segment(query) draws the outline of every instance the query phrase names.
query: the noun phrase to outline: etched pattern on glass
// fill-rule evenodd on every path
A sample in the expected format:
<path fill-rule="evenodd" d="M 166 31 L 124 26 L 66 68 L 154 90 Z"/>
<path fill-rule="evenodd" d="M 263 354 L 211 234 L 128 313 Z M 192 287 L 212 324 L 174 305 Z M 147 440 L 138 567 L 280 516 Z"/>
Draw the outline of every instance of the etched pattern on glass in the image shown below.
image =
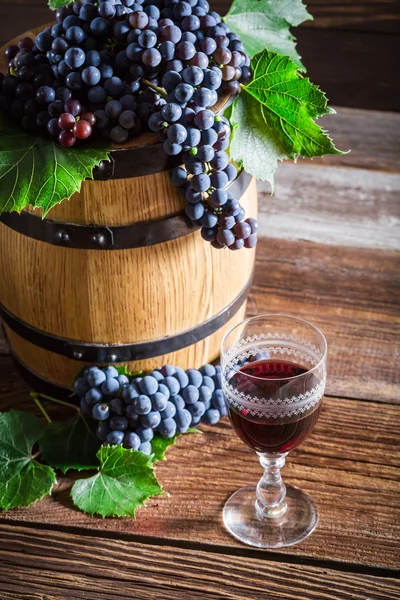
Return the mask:
<path fill-rule="evenodd" d="M 291 358 L 295 362 L 300 362 L 312 369 L 318 364 L 323 356 L 319 348 L 306 340 L 287 334 L 270 332 L 266 334 L 253 335 L 241 340 L 226 352 L 222 375 L 223 388 L 229 403 L 238 411 L 244 410 L 248 415 L 261 418 L 286 418 L 305 413 L 309 411 L 317 405 L 323 397 L 326 381 L 325 366 L 315 373 L 317 382 L 314 387 L 298 395 L 281 398 L 261 398 L 241 392 L 231 386 L 229 382 L 234 372 L 238 372 L 241 366 L 257 355 L 263 353 L 268 353 L 270 360 L 276 356 Z M 279 346 L 274 344 L 279 340 Z"/>

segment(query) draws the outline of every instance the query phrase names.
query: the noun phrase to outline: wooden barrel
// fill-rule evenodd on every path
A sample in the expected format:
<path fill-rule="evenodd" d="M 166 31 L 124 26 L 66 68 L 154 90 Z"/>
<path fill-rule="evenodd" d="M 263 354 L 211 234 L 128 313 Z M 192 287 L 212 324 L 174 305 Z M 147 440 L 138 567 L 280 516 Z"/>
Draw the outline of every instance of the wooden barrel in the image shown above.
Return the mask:
<path fill-rule="evenodd" d="M 65 394 L 80 370 L 90 364 L 126 364 L 130 371 L 152 369 L 168 362 L 185 368 L 197 367 L 218 358 L 221 340 L 225 332 L 244 317 L 247 296 L 251 283 L 255 254 L 254 250 L 218 250 L 202 240 L 199 231 L 185 218 L 183 199 L 169 181 L 171 158 L 166 156 L 160 143 L 153 134 L 144 134 L 127 147 L 113 149 L 111 163 L 105 163 L 97 170 L 95 180 L 85 180 L 79 193 L 56 207 L 42 220 L 39 210 L 28 208 L 20 215 L 5 212 L 0 218 L 0 313 L 11 350 L 27 379 L 38 389 L 60 395 Z M 257 194 L 255 181 L 243 171 L 231 186 L 249 216 L 257 216 Z"/>

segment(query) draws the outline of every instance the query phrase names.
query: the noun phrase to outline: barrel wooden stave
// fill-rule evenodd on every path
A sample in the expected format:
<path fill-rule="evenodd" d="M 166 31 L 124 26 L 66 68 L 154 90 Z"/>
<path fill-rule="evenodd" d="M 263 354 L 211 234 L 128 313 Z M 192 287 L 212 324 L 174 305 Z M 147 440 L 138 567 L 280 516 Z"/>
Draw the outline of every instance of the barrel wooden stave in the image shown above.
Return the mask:
<path fill-rule="evenodd" d="M 248 282 L 254 263 L 254 250 L 216 250 L 203 241 L 198 231 L 177 239 L 147 247 L 124 250 L 82 250 L 53 246 L 20 234 L 5 225 L 0 223 L 0 280 L 4 282 L 0 294 L 0 301 L 11 314 L 39 330 L 70 340 L 108 344 L 126 344 L 160 338 L 190 329 L 219 313 L 235 299 Z M 241 200 L 248 214 L 256 214 L 256 186 L 252 181 Z M 133 189 L 136 178 L 125 180 L 131 183 Z M 79 197 L 72 201 L 79 205 Z"/>
<path fill-rule="evenodd" d="M 247 250 L 236 252 L 216 250 L 202 240 L 198 231 L 177 239 L 151 246 L 124 250 L 81 250 L 56 246 L 25 236 L 0 223 L 0 304 L 21 321 L 49 335 L 92 344 L 131 344 L 162 339 L 196 328 L 230 306 L 246 288 L 254 266 L 255 252 Z M 156 220 L 182 213 L 184 204 L 181 195 L 170 183 L 167 170 L 153 174 L 103 181 L 84 181 L 80 192 L 52 209 L 45 218 L 56 222 L 109 227 L 124 226 Z M 17 359 L 36 375 L 57 385 L 69 387 L 78 372 L 89 363 L 72 359 L 40 347 L 18 335 L 5 324 L 5 330 L 13 352 Z M 244 317 L 246 304 L 244 301 L 228 322 L 206 338 L 174 352 L 127 363 L 129 371 L 152 369 L 167 362 L 178 364 L 185 368 L 197 367 L 218 357 L 222 335 Z M 254 179 L 240 198 L 248 216 L 257 216 L 257 191 Z M 130 147 L 157 144 L 156 136 L 149 133 L 131 141 Z M 41 211 L 28 207 L 25 211 L 41 217 Z M 17 38 L 35 35 L 35 30 Z"/>
<path fill-rule="evenodd" d="M 80 225 L 95 225 L 108 227 L 130 225 L 137 222 L 154 220 L 164 218 L 169 215 L 173 215 L 182 211 L 182 200 L 164 172 L 154 173 L 154 174 L 135 177 L 134 185 L 130 183 L 130 179 L 111 179 L 107 181 L 86 180 L 83 185 L 80 192 L 73 195 L 69 201 L 64 201 L 53 208 L 45 218 L 62 223 L 74 223 Z M 41 216 L 41 210 L 28 207 L 26 211 Z M 151 203 L 149 199 L 149 193 L 151 189 Z M 147 140 L 154 141 L 152 137 Z"/>

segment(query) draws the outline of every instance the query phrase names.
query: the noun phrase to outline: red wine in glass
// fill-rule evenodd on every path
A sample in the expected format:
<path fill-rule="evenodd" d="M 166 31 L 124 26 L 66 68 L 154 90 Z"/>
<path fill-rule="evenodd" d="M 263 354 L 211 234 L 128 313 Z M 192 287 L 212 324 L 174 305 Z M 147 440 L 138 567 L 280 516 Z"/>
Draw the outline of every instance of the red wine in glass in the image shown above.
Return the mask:
<path fill-rule="evenodd" d="M 309 436 L 318 420 L 321 403 L 305 414 L 296 415 L 282 418 L 269 418 L 253 416 L 248 413 L 245 408 L 237 408 L 229 402 L 229 415 L 232 425 L 240 439 L 252 449 L 260 453 L 286 453 L 296 447 Z M 299 364 L 281 360 L 262 360 L 245 364 L 240 370 L 233 375 L 229 382 L 230 386 L 240 393 L 261 397 L 276 397 L 283 386 L 287 385 L 289 378 L 294 378 L 307 373 L 308 369 Z M 305 383 L 303 378 L 299 378 L 291 384 L 291 395 L 299 395 L 304 393 Z M 306 384 L 310 385 L 309 377 Z"/>

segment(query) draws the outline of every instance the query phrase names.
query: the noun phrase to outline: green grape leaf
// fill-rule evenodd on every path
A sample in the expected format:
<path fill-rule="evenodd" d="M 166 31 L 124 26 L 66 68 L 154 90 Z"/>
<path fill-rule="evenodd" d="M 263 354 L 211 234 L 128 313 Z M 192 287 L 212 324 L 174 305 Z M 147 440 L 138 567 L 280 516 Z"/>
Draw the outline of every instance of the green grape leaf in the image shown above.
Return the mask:
<path fill-rule="evenodd" d="M 74 193 L 79 191 L 83 180 L 92 177 L 93 168 L 103 160 L 108 160 L 109 144 L 96 145 L 89 148 L 64 148 L 49 137 L 43 137 L 28 134 L 15 124 L 7 121 L 4 117 L 0 119 L 0 213 L 7 211 L 20 211 L 30 204 L 35 208 L 42 207 L 44 217 L 51 208 L 65 199 L 69 199 Z"/>
<path fill-rule="evenodd" d="M 260 104 L 251 96 L 243 92 L 235 101 L 231 119 L 232 124 L 237 125 L 233 132 L 230 145 L 230 156 L 236 163 L 241 164 L 248 173 L 257 178 L 269 182 L 273 188 L 274 175 L 278 161 L 288 158 L 267 127 L 260 108 Z"/>
<path fill-rule="evenodd" d="M 63 6 L 69 6 L 67 5 L 71 4 L 71 0 L 48 0 L 48 5 L 51 10 L 56 10 L 62 7 Z"/>
<path fill-rule="evenodd" d="M 313 119 L 333 111 L 328 107 L 325 94 L 307 78 L 300 76 L 297 66 L 288 58 L 265 50 L 253 58 L 251 62 L 253 78 L 249 84 L 242 87 L 242 92 L 234 104 L 231 119 L 233 126 L 233 133 L 230 148 L 231 159 L 243 162 L 244 167 L 250 174 L 267 181 L 273 186 L 273 176 L 277 166 L 277 161 L 289 158 L 296 160 L 298 156 L 308 157 L 321 156 L 325 154 L 344 154 L 334 146 L 327 132 L 317 125 Z"/>
<path fill-rule="evenodd" d="M 153 463 L 159 460 L 166 460 L 165 454 L 168 448 L 176 443 L 177 439 L 182 435 L 177 433 L 174 437 L 167 439 L 162 437 L 158 435 L 155 435 L 151 442 L 152 448 L 152 452 L 151 459 Z M 204 433 L 198 429 L 194 428 L 189 428 L 186 433 Z"/>
<path fill-rule="evenodd" d="M 288 56 L 303 70 L 305 70 L 296 49 L 296 41 L 289 28 L 298 25 L 304 21 L 313 19 L 301 0 L 234 0 L 224 20 L 231 30 L 238 35 L 245 47 L 246 52 L 252 57 L 266 48 L 271 51 Z"/>
<path fill-rule="evenodd" d="M 144 374 L 142 370 L 133 372 L 133 373 L 128 370 L 126 365 L 122 365 L 124 366 L 116 366 L 117 372 L 121 375 L 125 375 L 130 378 L 135 378 L 140 377 Z"/>
<path fill-rule="evenodd" d="M 161 460 L 165 461 L 166 459 L 165 455 L 168 448 L 176 443 L 177 440 L 180 436 L 180 434 L 177 434 L 171 438 L 167 439 L 162 437 L 156 434 L 151 441 L 152 451 L 151 457 L 151 461 L 154 462 Z"/>
<path fill-rule="evenodd" d="M 150 457 L 141 452 L 125 449 L 120 446 L 101 446 L 97 454 L 100 466 L 97 474 L 89 478 L 76 481 L 73 486 L 71 493 L 74 504 L 83 511 L 92 515 L 99 514 L 104 517 L 113 516 L 123 517 L 128 516 L 134 517 L 136 510 L 144 504 L 147 499 L 163 492 L 156 478 Z"/>
<path fill-rule="evenodd" d="M 96 455 L 100 445 L 100 441 L 96 437 L 94 432 L 85 422 L 79 413 L 75 417 L 65 422 L 55 422 L 51 423 L 47 426 L 39 443 L 42 458 L 51 466 L 65 473 L 70 469 L 81 470 L 95 469 L 98 468 L 98 461 Z"/>
<path fill-rule="evenodd" d="M 56 482 L 55 472 L 51 467 L 41 464 L 34 459 L 32 453 L 33 447 L 43 435 L 44 427 L 38 418 L 34 415 L 26 412 L 12 410 L 6 413 L 0 413 L 0 509 L 5 510 L 20 506 L 27 507 L 47 494 L 50 494 L 52 487 Z"/>
<path fill-rule="evenodd" d="M 327 105 L 327 99 L 324 93 L 307 78 L 303 78 L 299 73 L 297 67 L 289 58 L 265 50 L 252 59 L 253 80 L 245 87 L 245 91 L 256 99 L 260 105 L 259 109 L 268 129 L 289 157 L 294 159 L 298 156 L 308 157 L 321 156 L 325 154 L 343 154 L 336 149 L 332 141 L 323 129 L 316 124 L 312 119 L 332 112 Z"/>

